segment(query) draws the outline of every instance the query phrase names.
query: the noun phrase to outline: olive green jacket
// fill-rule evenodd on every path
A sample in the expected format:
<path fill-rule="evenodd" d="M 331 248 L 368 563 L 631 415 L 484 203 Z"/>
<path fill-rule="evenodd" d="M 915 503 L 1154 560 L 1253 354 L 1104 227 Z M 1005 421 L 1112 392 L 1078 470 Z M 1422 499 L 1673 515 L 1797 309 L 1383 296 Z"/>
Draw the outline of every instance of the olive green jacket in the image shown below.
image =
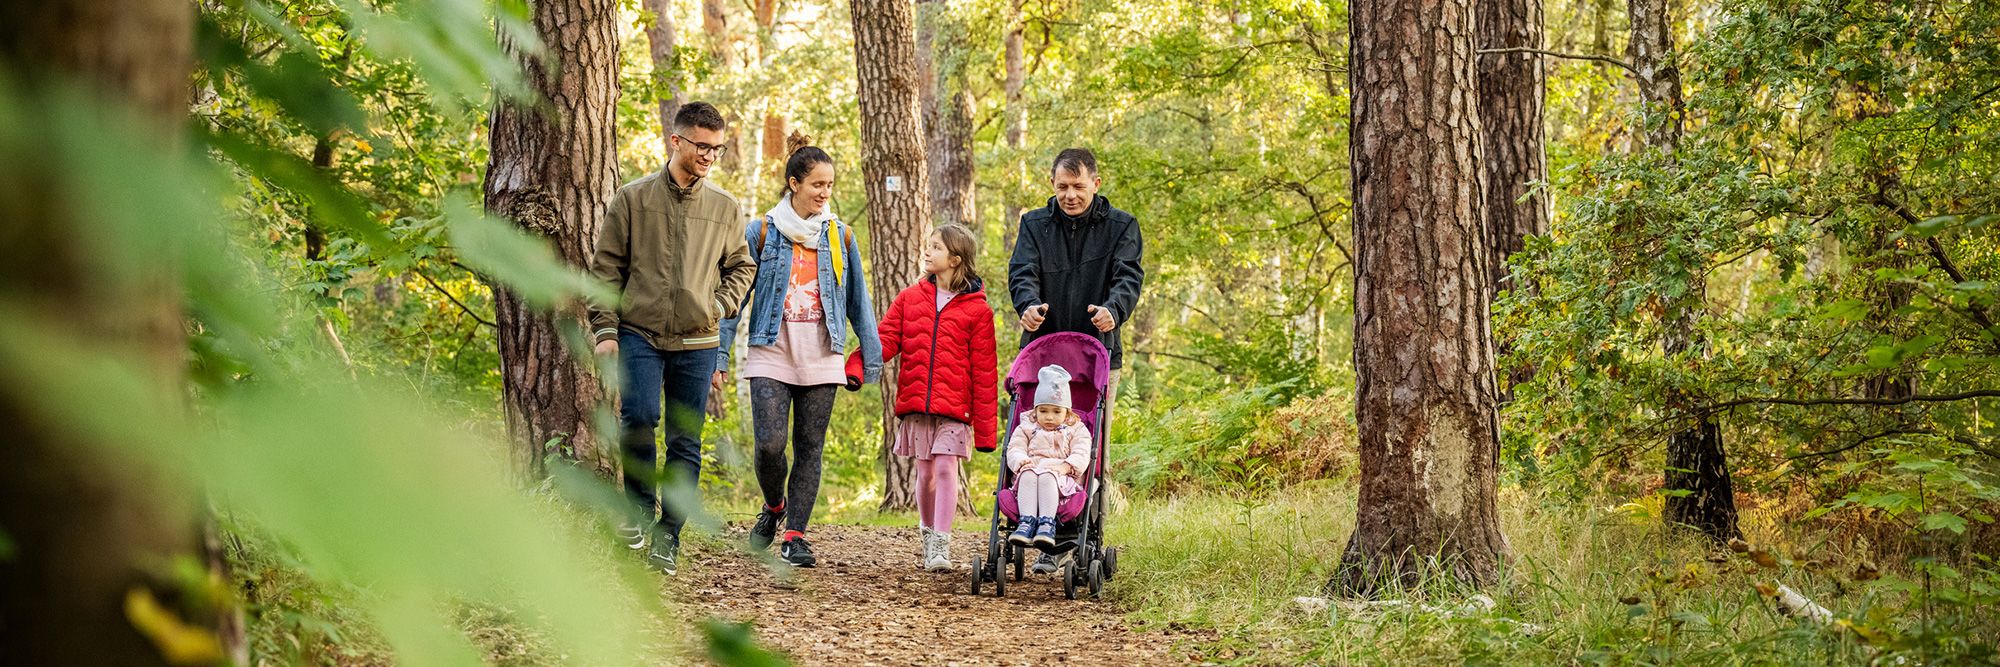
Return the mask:
<path fill-rule="evenodd" d="M 589 269 L 592 275 L 617 290 L 621 299 L 617 306 L 593 302 L 588 308 L 593 336 L 596 341 L 615 340 L 621 329 L 643 336 L 654 348 L 665 351 L 709 349 L 719 346 L 719 320 L 735 315 L 754 279 L 756 268 L 742 233 L 744 219 L 737 200 L 704 177 L 683 190 L 664 169 L 622 186 L 608 202 Z"/>

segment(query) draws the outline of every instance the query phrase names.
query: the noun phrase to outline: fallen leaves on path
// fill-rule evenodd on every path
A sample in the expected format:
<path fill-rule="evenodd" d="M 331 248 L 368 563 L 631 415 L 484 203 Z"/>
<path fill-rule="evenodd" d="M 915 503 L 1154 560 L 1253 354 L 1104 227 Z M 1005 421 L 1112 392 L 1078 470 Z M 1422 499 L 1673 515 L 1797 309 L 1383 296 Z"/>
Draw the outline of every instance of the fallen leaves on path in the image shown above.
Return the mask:
<path fill-rule="evenodd" d="M 970 594 L 966 564 L 986 547 L 983 532 L 959 530 L 952 552 L 961 569 L 948 573 L 927 573 L 918 568 L 918 538 L 913 527 L 826 526 L 809 533 L 818 568 L 775 571 L 750 555 L 733 550 L 691 547 L 672 586 L 684 602 L 708 614 L 752 624 L 758 640 L 802 665 L 1027 665 L 1050 664 L 1133 665 L 1185 664 L 1189 660 L 1174 644 L 1191 637 L 1163 632 L 1138 632 L 1128 628 L 1114 602 L 1066 599 L 1056 576 L 1030 574 L 1023 582 L 1009 582 L 1006 598 Z M 729 537 L 741 540 L 743 527 L 737 525 Z"/>

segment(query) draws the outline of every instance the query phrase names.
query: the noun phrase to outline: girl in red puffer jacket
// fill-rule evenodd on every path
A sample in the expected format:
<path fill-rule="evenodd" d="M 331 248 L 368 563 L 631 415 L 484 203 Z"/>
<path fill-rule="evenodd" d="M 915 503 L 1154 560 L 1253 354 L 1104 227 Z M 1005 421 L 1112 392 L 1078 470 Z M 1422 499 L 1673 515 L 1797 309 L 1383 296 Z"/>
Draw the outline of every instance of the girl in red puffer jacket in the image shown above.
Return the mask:
<path fill-rule="evenodd" d="M 994 317 L 972 265 L 977 241 L 969 229 L 956 224 L 942 226 L 927 238 L 923 260 L 927 277 L 898 294 L 879 325 L 883 362 L 901 357 L 894 410 L 899 417 L 892 453 L 915 459 L 915 490 L 923 542 L 923 567 L 934 572 L 953 569 L 949 552 L 958 491 L 958 472 L 970 449 L 992 451 L 996 446 L 998 380 Z M 861 358 L 853 355 L 848 365 L 850 380 L 861 377 Z"/>

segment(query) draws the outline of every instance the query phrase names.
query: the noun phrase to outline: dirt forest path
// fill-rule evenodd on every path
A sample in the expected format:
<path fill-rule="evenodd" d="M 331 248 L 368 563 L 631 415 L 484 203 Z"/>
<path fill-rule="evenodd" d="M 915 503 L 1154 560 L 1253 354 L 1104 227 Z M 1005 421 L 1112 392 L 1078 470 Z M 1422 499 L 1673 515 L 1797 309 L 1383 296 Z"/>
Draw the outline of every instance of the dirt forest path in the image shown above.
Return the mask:
<path fill-rule="evenodd" d="M 963 564 L 975 551 L 984 554 L 984 521 L 966 521 L 955 535 L 954 556 L 962 563 L 955 573 L 926 573 L 917 567 L 914 527 L 817 526 L 808 537 L 819 560 L 817 568 L 799 569 L 791 585 L 780 581 L 763 563 L 737 550 L 691 547 L 678 578 L 685 601 L 705 613 L 754 625 L 757 638 L 764 646 L 783 652 L 798 665 L 1030 665 L 1043 664 L 1144 665 L 1185 664 L 1189 658 L 1175 644 L 1191 645 L 1197 638 L 1185 633 L 1130 630 L 1114 602 L 1066 599 L 1055 576 L 1030 574 L 1023 582 L 1009 582 L 1006 598 L 994 598 L 986 587 L 978 598 L 968 594 L 969 576 Z M 1049 619 L 1046 632 L 1024 632 L 1021 624 L 1029 618 Z M 742 540 L 744 526 L 732 525 L 728 537 Z"/>

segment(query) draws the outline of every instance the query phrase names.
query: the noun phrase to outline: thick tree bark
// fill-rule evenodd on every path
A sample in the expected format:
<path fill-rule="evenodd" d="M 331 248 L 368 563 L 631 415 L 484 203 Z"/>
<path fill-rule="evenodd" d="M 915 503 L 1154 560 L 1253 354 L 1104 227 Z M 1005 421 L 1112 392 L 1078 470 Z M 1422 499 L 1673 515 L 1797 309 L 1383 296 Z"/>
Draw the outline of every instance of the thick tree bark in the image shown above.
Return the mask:
<path fill-rule="evenodd" d="M 203 562 L 202 515 L 195 490 L 151 464 L 168 453 L 138 451 L 134 443 L 110 442 L 77 425 L 48 417 L 26 386 L 0 385 L 0 442 L 6 443 L 7 462 L 0 466 L 0 528 L 14 552 L 0 561 L 0 663 L 28 665 L 164 665 L 168 662 L 125 613 L 128 596 L 157 600 L 196 629 L 212 633 L 225 619 L 187 616 L 179 607 L 169 565 L 178 557 Z M 51 173 L 9 169 L 13 181 L 0 189 L 0 237 L 0 299 L 22 308 L 28 325 L 66 336 L 112 358 L 138 360 L 158 391 L 170 395 L 183 390 L 186 343 L 174 273 L 166 266 L 143 267 L 134 274 L 104 265 L 109 255 L 94 245 L 87 202 L 66 196 Z M 105 3 L 86 0 L 51 0 L 0 5 L 0 70 L 10 75 L 15 92 L 33 96 L 59 85 L 86 84 L 100 104 L 126 107 L 163 150 L 176 150 L 186 113 L 193 56 L 195 7 L 175 0 Z M 114 413 L 134 406 L 106 406 Z"/>
<path fill-rule="evenodd" d="M 1494 292 L 1533 287 L 1511 284 L 1506 259 L 1523 248 L 1526 237 L 1548 233 L 1549 215 L 1547 198 L 1532 185 L 1546 180 L 1543 113 L 1546 87 L 1544 61 L 1541 55 L 1527 53 L 1484 54 L 1478 57 L 1479 112 L 1483 133 L 1483 155 L 1488 187 L 1485 192 L 1485 224 Z M 1543 48 L 1543 24 L 1541 0 L 1476 0 L 1479 49 Z M 1504 368 L 1501 402 L 1511 402 L 1513 386 L 1534 376 L 1532 366 Z M 1510 339 L 1495 341 L 1502 356 L 1511 348 Z"/>
<path fill-rule="evenodd" d="M 919 112 L 920 81 L 914 35 L 913 8 L 909 0 L 852 0 L 850 8 L 853 27 L 863 150 L 862 167 L 867 197 L 866 211 L 872 260 L 870 283 L 878 316 L 884 315 L 893 295 L 919 279 L 921 250 L 929 220 L 928 177 Z M 883 509 L 913 509 L 912 463 L 890 453 L 894 429 L 894 381 L 883 381 L 883 436 L 879 455 L 885 468 Z M 891 368 L 884 377 L 894 377 Z"/>
<path fill-rule="evenodd" d="M 1478 60 L 1479 114 L 1483 132 L 1483 157 L 1488 187 L 1485 193 L 1485 215 L 1494 290 L 1519 288 L 1507 283 L 1506 258 L 1522 249 L 1526 237 L 1548 233 L 1549 216 L 1547 197 L 1539 193 L 1530 195 L 1533 183 L 1546 180 L 1543 113 L 1546 86 L 1543 57 L 1532 53 L 1482 54 Z M 1479 49 L 1540 48 L 1544 45 L 1541 0 L 1477 0 Z"/>
<path fill-rule="evenodd" d="M 1024 53 L 1023 0 L 1011 0 L 1004 46 L 1005 76 L 1004 83 L 1006 124 L 1004 138 L 1010 153 L 1014 156 L 1011 177 L 1017 184 L 1025 177 L 1026 168 L 1021 154 L 1025 149 L 1027 118 L 1023 97 L 1025 85 Z M 1018 232 L 1019 219 L 1024 211 L 1018 196 L 1009 194 L 1002 220 L 1005 252 L 1011 255 Z"/>
<path fill-rule="evenodd" d="M 560 257 L 575 267 L 586 265 L 605 203 L 618 184 L 614 110 L 618 93 L 616 0 L 540 0 L 533 5 L 534 24 L 548 51 L 546 60 L 516 51 L 530 85 L 546 106 L 539 109 L 532 103 L 501 103 L 492 116 L 484 203 L 490 212 L 514 220 L 531 234 L 548 239 Z M 597 379 L 591 374 L 592 360 L 571 353 L 560 336 L 560 327 L 585 328 L 582 305 L 565 306 L 554 313 L 538 313 L 499 284 L 492 285 L 503 380 L 502 403 L 515 444 L 514 461 L 524 476 L 540 476 L 543 445 L 553 440 L 574 445 L 577 458 L 605 473 L 612 470 L 613 459 L 599 443 L 590 418 L 601 396 Z"/>
<path fill-rule="evenodd" d="M 1670 525 L 1691 527 L 1718 541 L 1739 536 L 1732 484 L 1720 428 L 1711 415 L 1689 418 L 1687 427 L 1669 437 L 1663 487 L 1671 492 L 1664 500 L 1664 520 Z M 1628 0 L 1628 12 L 1632 27 L 1627 60 L 1639 76 L 1638 87 L 1645 112 L 1644 136 L 1647 149 L 1665 153 L 1671 162 L 1683 135 L 1681 79 L 1675 61 L 1672 27 L 1666 0 Z M 1687 354 L 1705 358 L 1708 349 L 1697 328 L 1706 311 L 1706 267 L 1692 267 L 1686 296 L 1669 304 L 1663 349 L 1668 356 Z M 1670 409 L 1682 409 L 1695 402 L 1695 398 L 1683 395 L 1670 398 Z"/>
<path fill-rule="evenodd" d="M 738 64 L 738 55 L 734 37 L 729 28 L 729 3 L 724 0 L 702 0 L 702 27 L 707 43 L 707 47 L 712 64 L 721 73 L 726 73 L 735 69 Z M 716 162 L 726 173 L 736 173 L 742 168 L 745 158 L 742 143 L 743 132 L 732 131 L 726 134 L 725 144 L 729 147 Z M 731 128 L 742 127 L 741 117 L 733 107 L 720 110 Z"/>
<path fill-rule="evenodd" d="M 921 104 L 927 141 L 932 215 L 937 225 L 957 223 L 971 227 L 976 235 L 980 232 L 975 199 L 975 167 L 972 149 L 972 125 L 973 103 L 965 72 L 966 49 L 960 28 L 949 25 L 948 8 L 939 0 L 919 0 L 917 48 L 920 76 L 925 81 Z"/>
<path fill-rule="evenodd" d="M 1355 0 L 1351 5 L 1350 76 L 1353 216 L 1355 235 L 1355 354 L 1360 470 L 1357 524 L 1328 589 L 1352 595 L 1370 595 L 1385 586 L 1417 586 L 1436 574 L 1479 586 L 1493 582 L 1508 550 L 1497 521 L 1497 424 L 1493 348 L 1489 333 L 1490 269 L 1483 217 L 1480 129 L 1475 100 L 1475 43 L 1472 0 Z"/>
<path fill-rule="evenodd" d="M 668 93 L 658 97 L 657 104 L 663 147 L 667 144 L 673 129 L 673 118 L 684 101 L 683 93 L 678 86 L 677 28 L 672 0 L 645 0 L 645 8 L 654 15 L 654 20 L 646 29 L 655 81 L 663 83 Z"/>

